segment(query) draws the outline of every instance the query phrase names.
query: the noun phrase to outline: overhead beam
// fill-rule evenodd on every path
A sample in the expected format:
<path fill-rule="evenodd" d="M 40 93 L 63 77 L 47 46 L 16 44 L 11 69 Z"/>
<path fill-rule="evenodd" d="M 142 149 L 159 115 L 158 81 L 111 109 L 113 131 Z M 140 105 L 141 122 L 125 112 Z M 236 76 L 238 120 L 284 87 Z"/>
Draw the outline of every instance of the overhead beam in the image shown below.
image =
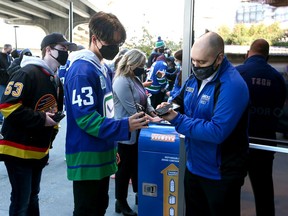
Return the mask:
<path fill-rule="evenodd" d="M 89 38 L 88 35 L 82 34 L 79 32 L 74 32 L 74 38 L 75 36 L 78 40 L 82 39 L 83 40 L 87 40 L 88 42 Z"/>
<path fill-rule="evenodd" d="M 8 9 L 6 9 L 0 8 L 0 13 L 6 14 L 10 16 L 12 16 L 26 20 L 32 20 L 32 17 L 30 16 L 28 16 L 23 13 L 18 12 Z M 0 2 L 1 4 L 1 0 Z"/>
<path fill-rule="evenodd" d="M 77 27 L 77 30 L 80 31 L 84 31 L 84 33 L 88 35 L 89 31 L 88 26 L 86 25 L 81 25 Z"/>
<path fill-rule="evenodd" d="M 100 9 L 94 5 L 94 4 L 87 0 L 80 0 L 81 2 L 87 6 L 92 9 L 96 12 L 100 11 Z"/>
<path fill-rule="evenodd" d="M 0 18 L 5 19 L 7 19 L 8 21 L 9 18 L 10 17 L 3 14 L 0 14 Z"/>
<path fill-rule="evenodd" d="M 18 11 L 22 11 L 22 12 L 30 14 L 41 18 L 50 20 L 52 18 L 49 15 L 39 12 L 28 7 L 22 5 L 18 3 L 15 3 L 11 1 L 5 0 L 1 0 L 0 3 L 0 5 L 3 5 L 16 10 Z M 22 18 L 26 20 L 27 20 L 27 16 L 26 18 Z M 18 17 L 20 16 L 15 16 Z M 21 16 L 23 16 L 22 14 Z M 30 18 L 29 20 L 31 20 Z"/>
<path fill-rule="evenodd" d="M 50 6 L 41 2 L 33 0 L 22 0 L 22 1 L 34 6 L 41 9 L 53 14 L 54 14 L 60 17 L 67 19 L 69 18 L 69 15 L 68 14 L 56 9 L 56 8 Z"/>
<path fill-rule="evenodd" d="M 74 3 L 73 8 L 74 13 L 78 14 L 80 16 L 86 18 L 90 18 L 90 14 L 76 6 L 75 5 Z M 69 10 L 69 2 L 64 0 L 50 0 L 53 2 Z"/>

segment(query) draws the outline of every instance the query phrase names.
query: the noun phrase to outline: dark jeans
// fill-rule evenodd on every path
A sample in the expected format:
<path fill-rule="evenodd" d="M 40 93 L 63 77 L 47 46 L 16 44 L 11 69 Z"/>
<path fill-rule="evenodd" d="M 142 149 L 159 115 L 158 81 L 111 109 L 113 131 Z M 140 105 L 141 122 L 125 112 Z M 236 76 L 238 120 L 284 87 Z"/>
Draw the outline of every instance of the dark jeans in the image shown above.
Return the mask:
<path fill-rule="evenodd" d="M 22 164 L 18 164 L 11 162 L 5 161 L 5 164 L 8 174 L 12 189 L 11 196 L 11 202 L 9 210 L 9 216 L 40 216 L 39 209 L 39 200 L 38 195 L 40 191 L 40 184 L 42 171 L 43 167 L 35 167 L 27 166 Z"/>
<path fill-rule="evenodd" d="M 185 193 L 186 209 L 186 216 L 240 216 L 240 212 L 241 188 L 244 182 L 244 179 L 240 180 L 213 180 L 197 176 L 189 172 L 186 167 L 184 182 Z"/>
<path fill-rule="evenodd" d="M 138 192 L 137 186 L 138 182 L 138 143 L 131 145 L 118 143 L 118 153 L 120 157 L 120 162 L 118 165 L 118 171 L 116 172 L 115 179 L 115 191 L 116 199 L 119 200 L 127 200 L 129 181 L 131 177 L 132 182 L 133 192 Z"/>
<path fill-rule="evenodd" d="M 74 208 L 73 216 L 104 216 L 109 203 L 109 194 L 108 196 L 109 184 L 110 176 L 109 176 L 99 180 L 93 180 L 77 181 L 73 181 Z"/>
<path fill-rule="evenodd" d="M 251 149 L 249 154 L 248 173 L 251 183 L 254 195 L 256 208 L 256 216 L 274 216 L 275 214 L 274 193 L 273 178 L 272 174 L 273 168 L 274 153 L 272 152 L 260 150 Z"/>

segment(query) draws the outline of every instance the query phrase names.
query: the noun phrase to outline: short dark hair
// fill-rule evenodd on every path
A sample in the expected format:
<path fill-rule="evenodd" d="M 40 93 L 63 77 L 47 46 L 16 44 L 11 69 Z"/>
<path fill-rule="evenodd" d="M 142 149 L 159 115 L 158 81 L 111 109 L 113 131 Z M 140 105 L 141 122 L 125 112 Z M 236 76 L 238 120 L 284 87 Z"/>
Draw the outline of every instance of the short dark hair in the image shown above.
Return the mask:
<path fill-rule="evenodd" d="M 181 61 L 182 63 L 182 59 L 183 51 L 182 49 L 177 51 L 176 51 L 174 55 L 174 58 Z"/>
<path fill-rule="evenodd" d="M 46 54 L 46 49 L 45 48 L 41 50 L 42 59 L 44 59 L 44 58 Z M 49 48 L 54 49 L 57 44 L 52 44 L 48 46 L 51 47 Z"/>
<path fill-rule="evenodd" d="M 106 13 L 102 11 L 101 11 L 99 12 L 98 12 L 92 16 L 89 22 L 89 44 L 91 44 L 91 39 L 92 35 L 94 35 L 99 39 L 109 44 L 122 44 L 125 42 L 126 38 L 126 31 L 124 27 L 117 17 L 114 14 L 110 13 Z M 115 34 L 119 34 L 117 36 L 117 38 Z"/>

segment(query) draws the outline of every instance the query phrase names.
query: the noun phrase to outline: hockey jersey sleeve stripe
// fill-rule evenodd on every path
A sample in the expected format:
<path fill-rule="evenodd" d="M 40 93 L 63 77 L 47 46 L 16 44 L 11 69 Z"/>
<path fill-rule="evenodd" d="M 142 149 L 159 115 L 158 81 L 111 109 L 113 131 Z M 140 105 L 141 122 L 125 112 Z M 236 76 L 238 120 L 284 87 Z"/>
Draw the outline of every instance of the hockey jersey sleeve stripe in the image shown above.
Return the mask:
<path fill-rule="evenodd" d="M 91 135 L 94 136 L 98 137 L 99 133 L 99 132 L 101 125 L 105 119 L 105 117 L 102 117 L 96 112 L 93 113 L 89 115 L 86 115 L 77 119 L 76 121 L 77 121 L 78 126 L 84 130 Z"/>
<path fill-rule="evenodd" d="M 22 105 L 22 103 L 19 103 L 13 104 L 4 103 L 0 105 L 1 112 L 4 117 L 7 118 L 8 116 Z"/>
<path fill-rule="evenodd" d="M 48 154 L 49 150 L 49 148 L 40 148 L 22 145 L 17 143 L 6 141 L 8 140 L 0 140 L 0 150 L 1 154 L 3 154 L 13 156 L 18 158 L 27 159 L 40 159 L 44 157 Z"/>

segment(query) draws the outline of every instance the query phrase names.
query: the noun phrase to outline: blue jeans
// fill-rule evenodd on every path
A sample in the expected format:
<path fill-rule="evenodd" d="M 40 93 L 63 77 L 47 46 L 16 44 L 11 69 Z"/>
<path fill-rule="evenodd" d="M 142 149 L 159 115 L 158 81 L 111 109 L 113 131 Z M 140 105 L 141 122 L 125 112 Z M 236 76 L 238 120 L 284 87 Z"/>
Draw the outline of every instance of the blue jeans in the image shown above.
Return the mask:
<path fill-rule="evenodd" d="M 4 92 L 6 88 L 6 85 L 0 85 L 0 101 L 1 103 L 1 99 Z M 1 112 L 0 113 L 0 124 L 4 123 L 3 122 L 3 116 Z"/>
<path fill-rule="evenodd" d="M 5 161 L 5 165 L 7 170 L 11 186 L 12 187 L 11 198 L 10 197 L 11 202 L 9 210 L 9 216 L 40 216 L 39 207 L 39 200 L 38 195 L 40 191 L 40 184 L 42 171 L 43 167 L 33 167 L 16 163 Z"/>

